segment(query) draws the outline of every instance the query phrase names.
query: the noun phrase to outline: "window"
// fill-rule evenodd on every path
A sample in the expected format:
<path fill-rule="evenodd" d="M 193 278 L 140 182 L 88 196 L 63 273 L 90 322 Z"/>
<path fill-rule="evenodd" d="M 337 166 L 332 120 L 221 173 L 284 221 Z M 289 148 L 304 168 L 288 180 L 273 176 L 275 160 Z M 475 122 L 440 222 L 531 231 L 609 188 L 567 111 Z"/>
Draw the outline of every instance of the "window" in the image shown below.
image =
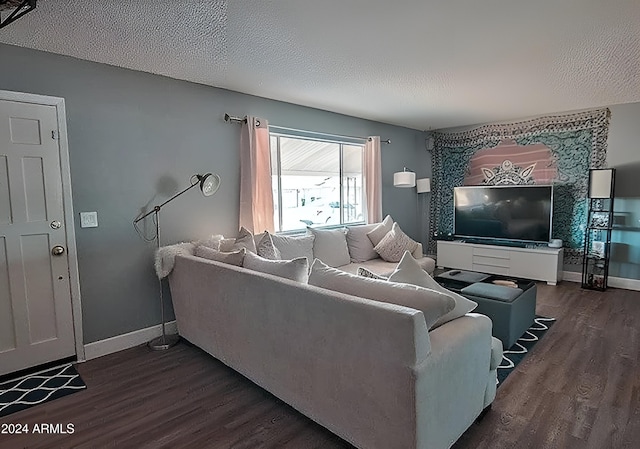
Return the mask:
<path fill-rule="evenodd" d="M 362 144 L 312 139 L 310 138 L 284 135 L 272 132 L 270 136 L 274 206 L 274 220 L 276 231 L 289 231 L 303 229 L 307 226 L 330 226 L 364 221 L 363 200 L 363 154 L 364 148 Z"/>

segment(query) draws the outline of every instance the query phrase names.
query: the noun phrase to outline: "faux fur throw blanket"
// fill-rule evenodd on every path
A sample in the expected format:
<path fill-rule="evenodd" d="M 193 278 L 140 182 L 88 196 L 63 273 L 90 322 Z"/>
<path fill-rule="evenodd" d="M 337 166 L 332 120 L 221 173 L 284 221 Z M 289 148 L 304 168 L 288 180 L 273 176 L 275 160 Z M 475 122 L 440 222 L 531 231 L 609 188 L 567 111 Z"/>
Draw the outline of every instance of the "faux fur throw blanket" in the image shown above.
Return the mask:
<path fill-rule="evenodd" d="M 163 279 L 169 275 L 173 269 L 175 261 L 175 257 L 178 255 L 194 255 L 195 243 L 181 243 L 162 247 L 156 251 L 155 260 L 155 267 L 156 273 L 159 279 Z"/>

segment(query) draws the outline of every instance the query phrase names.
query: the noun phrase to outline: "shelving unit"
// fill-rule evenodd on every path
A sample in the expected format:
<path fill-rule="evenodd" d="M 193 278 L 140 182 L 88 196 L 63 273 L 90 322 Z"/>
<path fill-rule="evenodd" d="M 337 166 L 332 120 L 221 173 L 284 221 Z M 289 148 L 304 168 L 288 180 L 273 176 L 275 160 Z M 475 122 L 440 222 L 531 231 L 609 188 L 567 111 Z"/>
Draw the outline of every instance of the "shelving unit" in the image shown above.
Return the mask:
<path fill-rule="evenodd" d="M 615 176 L 615 169 L 591 169 L 589 179 L 589 191 L 587 223 L 585 233 L 582 279 L 582 288 L 603 291 L 607 289 L 608 281 L 611 241 L 611 237 L 613 229 L 613 216 Z"/>

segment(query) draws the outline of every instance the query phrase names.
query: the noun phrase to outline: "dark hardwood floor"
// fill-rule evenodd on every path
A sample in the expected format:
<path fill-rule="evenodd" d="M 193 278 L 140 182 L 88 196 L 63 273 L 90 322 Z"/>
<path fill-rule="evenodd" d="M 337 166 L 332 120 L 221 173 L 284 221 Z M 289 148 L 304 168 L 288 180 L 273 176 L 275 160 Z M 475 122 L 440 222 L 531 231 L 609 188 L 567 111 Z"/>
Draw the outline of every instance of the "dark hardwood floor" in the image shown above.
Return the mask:
<path fill-rule="evenodd" d="M 78 369 L 88 386 L 86 390 L 0 419 L 1 423 L 28 423 L 74 424 L 74 433 L 63 435 L 0 435 L 0 448 L 268 448 L 347 448 L 351 446 L 195 347 L 181 343 L 167 352 L 152 352 L 142 346 L 80 364 Z M 499 389 L 492 409 L 481 422 L 473 424 L 453 448 L 520 448 L 640 448 L 640 292 L 612 289 L 604 293 L 581 290 L 578 284 L 565 282 L 557 287 L 538 284 L 538 314 L 557 318 L 557 322 Z"/>

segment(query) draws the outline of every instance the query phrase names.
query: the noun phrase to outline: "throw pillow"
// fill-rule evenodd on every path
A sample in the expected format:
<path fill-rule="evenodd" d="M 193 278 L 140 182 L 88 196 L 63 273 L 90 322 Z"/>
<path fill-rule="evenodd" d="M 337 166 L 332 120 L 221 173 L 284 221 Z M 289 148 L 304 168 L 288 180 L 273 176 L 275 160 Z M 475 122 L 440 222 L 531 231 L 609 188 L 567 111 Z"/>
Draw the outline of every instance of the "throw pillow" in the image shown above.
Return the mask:
<path fill-rule="evenodd" d="M 242 248 L 246 248 L 247 252 L 251 252 L 256 253 L 256 247 L 254 239 L 252 232 L 245 228 L 246 227 L 241 227 L 241 228 L 237 237 L 234 244 L 234 251 Z"/>
<path fill-rule="evenodd" d="M 378 226 L 378 224 L 367 225 L 349 226 L 347 230 L 346 239 L 351 261 L 351 262 L 358 263 L 366 261 L 380 257 L 375 251 L 372 243 L 367 234 L 368 233 Z"/>
<path fill-rule="evenodd" d="M 196 247 L 199 246 L 205 246 L 213 249 L 220 250 L 220 245 L 221 241 L 225 238 L 221 235 L 213 235 L 207 239 L 198 240 L 193 242 L 193 243 Z"/>
<path fill-rule="evenodd" d="M 391 230 L 383 238 L 374 248 L 377 253 L 387 262 L 399 262 L 406 251 L 413 252 L 419 244 L 413 240 L 402 231 L 397 223 L 394 223 Z"/>
<path fill-rule="evenodd" d="M 310 235 L 296 236 L 272 235 L 272 239 L 275 246 L 281 253 L 281 258 L 285 260 L 289 260 L 301 257 L 306 257 L 310 266 L 313 260 L 313 248 L 314 236 Z"/>
<path fill-rule="evenodd" d="M 238 266 L 242 266 L 243 262 L 246 253 L 246 248 L 242 248 L 236 251 L 232 252 L 225 252 L 216 250 L 203 246 L 199 246 L 195 248 L 194 255 L 200 257 L 232 265 Z"/>
<path fill-rule="evenodd" d="M 331 267 L 337 267 L 349 264 L 351 259 L 350 258 L 345 231 L 341 229 L 324 230 L 312 228 L 307 228 L 308 233 L 314 234 L 313 252 L 313 256 Z"/>
<path fill-rule="evenodd" d="M 388 278 L 384 276 L 379 275 L 363 267 L 358 267 L 357 271 L 357 275 L 360 276 L 367 278 L 383 280 L 387 280 Z"/>
<path fill-rule="evenodd" d="M 376 246 L 392 228 L 393 223 L 393 219 L 388 214 L 381 223 L 377 224 L 377 226 L 367 233 L 367 236 L 370 240 L 373 246 Z"/>
<path fill-rule="evenodd" d="M 377 301 L 414 308 L 423 312 L 427 328 L 431 329 L 438 319 L 455 308 L 455 301 L 449 296 L 429 289 L 402 283 L 391 283 L 386 281 L 362 277 L 329 267 L 316 258 L 312 266 L 308 283 L 319 287 Z"/>
<path fill-rule="evenodd" d="M 306 258 L 302 257 L 291 260 L 270 260 L 249 252 L 247 252 L 243 262 L 243 267 L 256 271 L 269 274 L 303 283 L 307 283 L 308 277 L 308 262 Z"/>
<path fill-rule="evenodd" d="M 434 290 L 450 296 L 455 302 L 455 308 L 442 317 L 434 324 L 434 328 L 454 319 L 458 318 L 474 310 L 478 304 L 462 296 L 443 287 L 439 284 L 425 271 L 420 266 L 411 254 L 407 251 L 403 256 L 395 271 L 389 276 L 389 281 L 406 283 Z"/>
<path fill-rule="evenodd" d="M 256 246 L 257 254 L 262 257 L 267 259 L 274 260 L 279 260 L 282 258 L 279 250 L 275 246 L 273 242 L 272 235 L 266 231 L 258 242 Z"/>
<path fill-rule="evenodd" d="M 234 238 L 223 238 L 220 242 L 219 246 L 219 250 L 225 252 L 230 252 L 234 250 L 234 247 L 236 239 Z"/>

